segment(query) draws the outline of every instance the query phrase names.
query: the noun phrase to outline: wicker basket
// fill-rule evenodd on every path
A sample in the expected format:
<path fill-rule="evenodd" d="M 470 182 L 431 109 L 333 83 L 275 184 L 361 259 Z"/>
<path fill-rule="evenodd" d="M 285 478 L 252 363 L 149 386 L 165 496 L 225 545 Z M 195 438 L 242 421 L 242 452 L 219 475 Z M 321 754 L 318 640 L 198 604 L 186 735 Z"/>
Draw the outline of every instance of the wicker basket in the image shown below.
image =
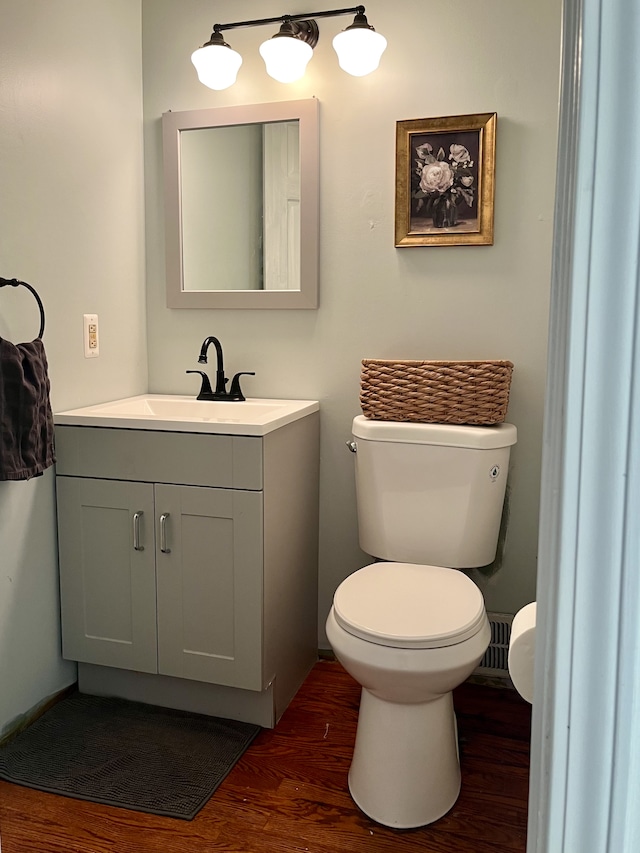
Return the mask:
<path fill-rule="evenodd" d="M 407 361 L 364 359 L 362 365 L 360 401 L 364 415 L 369 419 L 467 425 L 489 425 L 503 422 L 507 411 L 513 365 L 510 361 Z"/>

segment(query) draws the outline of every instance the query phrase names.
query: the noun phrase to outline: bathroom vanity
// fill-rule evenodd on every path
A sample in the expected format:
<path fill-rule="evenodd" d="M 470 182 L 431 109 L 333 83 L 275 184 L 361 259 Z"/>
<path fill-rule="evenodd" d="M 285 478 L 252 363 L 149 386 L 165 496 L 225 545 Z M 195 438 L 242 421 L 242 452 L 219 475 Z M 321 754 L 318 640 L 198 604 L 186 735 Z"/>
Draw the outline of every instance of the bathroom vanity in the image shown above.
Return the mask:
<path fill-rule="evenodd" d="M 313 401 L 252 401 L 218 404 L 185 398 L 148 395 L 56 415 L 57 485 L 63 656 L 79 662 L 79 685 L 82 692 L 115 696 L 274 726 L 317 658 L 318 416 L 318 404 Z"/>

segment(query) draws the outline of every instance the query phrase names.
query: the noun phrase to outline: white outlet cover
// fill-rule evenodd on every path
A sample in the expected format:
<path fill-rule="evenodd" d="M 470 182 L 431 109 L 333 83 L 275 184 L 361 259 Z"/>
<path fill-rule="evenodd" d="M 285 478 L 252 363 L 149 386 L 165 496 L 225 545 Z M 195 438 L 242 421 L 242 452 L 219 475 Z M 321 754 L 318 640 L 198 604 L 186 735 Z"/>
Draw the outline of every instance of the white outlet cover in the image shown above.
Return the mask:
<path fill-rule="evenodd" d="M 99 356 L 99 339 L 98 314 L 83 314 L 83 328 L 84 354 L 85 358 L 95 358 Z"/>

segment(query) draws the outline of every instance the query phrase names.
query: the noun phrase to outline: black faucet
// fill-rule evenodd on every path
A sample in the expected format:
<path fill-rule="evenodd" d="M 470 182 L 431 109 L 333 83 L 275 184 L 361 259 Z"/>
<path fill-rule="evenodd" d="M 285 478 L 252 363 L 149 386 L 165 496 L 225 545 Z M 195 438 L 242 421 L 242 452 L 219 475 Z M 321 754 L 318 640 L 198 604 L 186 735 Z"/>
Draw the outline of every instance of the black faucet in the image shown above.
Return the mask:
<path fill-rule="evenodd" d="M 202 377 L 202 385 L 196 400 L 219 401 L 244 401 L 245 397 L 240 387 L 240 376 L 245 375 L 255 375 L 255 372 L 240 372 L 234 375 L 229 391 L 225 390 L 228 380 L 224 374 L 223 351 L 219 340 L 213 336 L 208 336 L 203 342 L 198 360 L 199 364 L 207 364 L 207 354 L 209 346 L 213 344 L 216 350 L 217 362 L 215 392 L 211 387 L 210 379 L 205 372 L 200 370 L 187 370 L 186 373 L 199 373 Z"/>
<path fill-rule="evenodd" d="M 203 342 L 198 360 L 199 364 L 207 364 L 208 361 L 207 354 L 209 346 L 213 344 L 216 350 L 217 361 L 216 378 L 215 399 L 226 398 L 226 386 L 227 380 L 224 374 L 223 352 L 222 347 L 218 339 L 213 336 L 209 336 Z"/>

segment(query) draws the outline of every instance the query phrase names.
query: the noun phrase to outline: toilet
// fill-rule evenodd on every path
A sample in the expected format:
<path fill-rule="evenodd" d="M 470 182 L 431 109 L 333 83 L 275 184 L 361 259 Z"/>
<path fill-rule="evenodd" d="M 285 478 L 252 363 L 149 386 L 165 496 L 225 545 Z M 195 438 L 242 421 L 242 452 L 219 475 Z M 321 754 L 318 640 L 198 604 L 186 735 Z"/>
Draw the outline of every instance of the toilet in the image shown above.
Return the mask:
<path fill-rule="evenodd" d="M 362 687 L 357 731 L 349 778 L 350 795 L 363 812 L 380 824 L 400 829 L 425 826 L 443 816 L 455 804 L 461 785 L 456 722 L 451 692 L 475 670 L 490 642 L 490 629 L 481 591 L 461 569 L 485 566 L 495 559 L 507 478 L 510 450 L 518 437 L 515 425 L 459 426 L 369 420 L 360 415 L 353 420 L 351 448 L 355 455 L 359 539 L 361 548 L 377 560 L 347 577 L 337 588 L 327 622 L 327 636 L 337 659 Z"/>

